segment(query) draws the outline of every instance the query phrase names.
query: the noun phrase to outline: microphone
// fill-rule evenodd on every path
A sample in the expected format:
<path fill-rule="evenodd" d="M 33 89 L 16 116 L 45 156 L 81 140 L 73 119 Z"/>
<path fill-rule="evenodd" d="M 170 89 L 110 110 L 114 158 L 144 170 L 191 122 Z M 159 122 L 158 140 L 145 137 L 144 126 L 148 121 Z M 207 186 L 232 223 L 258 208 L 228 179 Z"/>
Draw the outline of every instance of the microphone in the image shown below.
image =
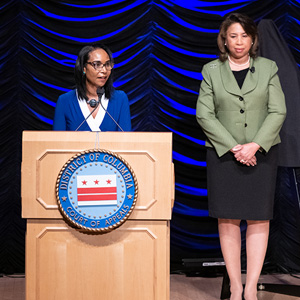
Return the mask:
<path fill-rule="evenodd" d="M 98 87 L 96 92 L 98 96 L 98 101 L 100 101 L 102 96 L 105 92 L 104 87 Z"/>
<path fill-rule="evenodd" d="M 77 131 L 82 125 L 91 115 L 97 108 L 99 104 L 99 98 L 98 101 L 96 99 L 92 99 L 85 102 L 90 105 L 90 107 L 94 108 L 90 113 L 80 124 L 76 129 L 75 131 Z M 98 97 L 100 97 L 101 98 L 104 93 L 104 89 L 103 87 L 101 88 L 98 87 L 97 89 L 97 93 Z"/>
<path fill-rule="evenodd" d="M 97 100 L 93 99 L 89 100 L 87 102 L 88 106 L 89 105 L 93 108 L 97 106 L 98 106 L 99 102 Z"/>
<path fill-rule="evenodd" d="M 88 104 L 93 108 L 94 108 L 90 113 L 77 128 L 75 131 L 79 131 L 78 130 L 83 124 L 83 123 L 87 121 L 87 120 L 97 108 L 99 104 L 99 99 L 101 99 L 101 98 L 104 93 L 104 88 L 102 87 L 103 88 L 98 87 L 97 89 L 98 101 L 95 99 L 88 100 L 87 103 Z"/>
<path fill-rule="evenodd" d="M 104 110 L 109 116 L 121 131 L 124 132 L 124 130 L 122 128 L 111 115 L 104 107 L 102 104 L 101 100 L 102 96 L 104 93 L 104 88 L 102 87 L 103 88 L 98 87 L 97 89 L 98 99 L 98 104 L 99 102 L 101 106 Z"/>
<path fill-rule="evenodd" d="M 254 73 L 255 71 L 255 67 L 253 66 L 249 69 L 251 73 Z"/>
<path fill-rule="evenodd" d="M 98 106 L 99 104 L 99 98 L 100 100 L 105 91 L 103 87 L 102 88 L 98 87 L 97 89 L 98 101 L 95 99 L 91 99 L 87 101 L 87 104 L 91 106 L 93 108 Z"/>

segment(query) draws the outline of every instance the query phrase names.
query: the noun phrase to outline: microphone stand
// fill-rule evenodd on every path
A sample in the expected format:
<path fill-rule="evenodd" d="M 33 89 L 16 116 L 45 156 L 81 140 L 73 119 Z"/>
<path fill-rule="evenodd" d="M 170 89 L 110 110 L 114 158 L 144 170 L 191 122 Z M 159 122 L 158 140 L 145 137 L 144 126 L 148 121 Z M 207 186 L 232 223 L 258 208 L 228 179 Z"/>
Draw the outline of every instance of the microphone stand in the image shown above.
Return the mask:
<path fill-rule="evenodd" d="M 86 123 L 86 121 L 92 114 L 97 108 L 99 103 L 97 103 L 97 104 L 93 110 L 91 112 L 82 122 L 76 129 L 75 131 L 79 131 L 78 130 L 82 125 L 85 121 Z"/>
<path fill-rule="evenodd" d="M 103 87 L 101 88 L 97 88 L 98 99 L 98 103 L 100 103 L 100 104 L 103 109 L 109 116 L 121 131 L 124 132 L 124 131 L 121 127 L 115 120 L 111 115 L 104 107 L 102 104 L 102 101 L 101 101 L 103 93 L 104 93 L 104 89 Z"/>

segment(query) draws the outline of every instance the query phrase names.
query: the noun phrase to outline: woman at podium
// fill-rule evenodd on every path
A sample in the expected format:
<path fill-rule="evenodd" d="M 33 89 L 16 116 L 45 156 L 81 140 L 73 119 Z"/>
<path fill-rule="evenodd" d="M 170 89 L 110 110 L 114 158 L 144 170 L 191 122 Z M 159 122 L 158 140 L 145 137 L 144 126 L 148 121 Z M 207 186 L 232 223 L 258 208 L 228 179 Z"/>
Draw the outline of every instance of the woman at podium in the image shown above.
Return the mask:
<path fill-rule="evenodd" d="M 131 121 L 129 103 L 128 98 L 124 91 L 114 89 L 112 76 L 114 63 L 111 51 L 104 45 L 92 44 L 94 45 L 88 45 L 82 48 L 77 58 L 75 66 L 75 77 L 76 89 L 70 91 L 60 96 L 57 101 L 53 125 L 53 130 L 62 131 L 131 131 Z"/>

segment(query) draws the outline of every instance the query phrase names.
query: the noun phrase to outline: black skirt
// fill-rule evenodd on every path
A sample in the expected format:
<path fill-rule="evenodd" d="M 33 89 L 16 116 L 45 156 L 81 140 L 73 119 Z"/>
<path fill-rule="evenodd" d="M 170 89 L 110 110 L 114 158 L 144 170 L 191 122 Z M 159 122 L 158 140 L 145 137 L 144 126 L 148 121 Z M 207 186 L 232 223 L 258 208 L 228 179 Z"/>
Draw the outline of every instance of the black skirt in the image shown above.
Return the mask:
<path fill-rule="evenodd" d="M 250 220 L 269 220 L 273 218 L 273 210 L 277 170 L 278 145 L 271 148 L 267 154 L 259 152 L 256 153 L 257 162 L 257 166 L 246 166 L 236 161 L 234 155 L 230 152 L 219 158 L 214 148 L 207 148 L 207 171 L 208 199 L 209 215 L 216 218 Z"/>

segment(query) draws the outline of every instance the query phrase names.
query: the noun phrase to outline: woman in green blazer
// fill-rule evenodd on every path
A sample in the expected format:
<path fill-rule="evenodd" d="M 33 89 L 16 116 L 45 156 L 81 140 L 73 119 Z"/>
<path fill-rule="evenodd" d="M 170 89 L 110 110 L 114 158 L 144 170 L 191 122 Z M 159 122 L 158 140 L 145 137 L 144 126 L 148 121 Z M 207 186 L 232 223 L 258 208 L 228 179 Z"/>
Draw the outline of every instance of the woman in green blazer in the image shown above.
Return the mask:
<path fill-rule="evenodd" d="M 277 66 L 275 62 L 261 57 L 256 56 L 258 44 L 257 29 L 253 20 L 243 14 L 233 13 L 226 18 L 221 25 L 218 40 L 220 58 L 205 65 L 202 72 L 203 78 L 197 103 L 196 118 L 207 137 L 207 172 L 209 215 L 218 218 L 220 242 L 223 255 L 231 284 L 231 300 L 240 300 L 243 296 L 247 300 L 257 300 L 257 283 L 262 267 L 267 247 L 269 228 L 269 221 L 273 216 L 273 206 L 277 167 L 277 145 L 280 141 L 279 133 L 285 118 L 286 112 L 285 100 L 277 74 Z M 247 256 L 247 276 L 244 292 L 242 287 L 240 258 L 241 246 L 240 224 L 241 220 L 247 220 L 246 246 Z"/>

